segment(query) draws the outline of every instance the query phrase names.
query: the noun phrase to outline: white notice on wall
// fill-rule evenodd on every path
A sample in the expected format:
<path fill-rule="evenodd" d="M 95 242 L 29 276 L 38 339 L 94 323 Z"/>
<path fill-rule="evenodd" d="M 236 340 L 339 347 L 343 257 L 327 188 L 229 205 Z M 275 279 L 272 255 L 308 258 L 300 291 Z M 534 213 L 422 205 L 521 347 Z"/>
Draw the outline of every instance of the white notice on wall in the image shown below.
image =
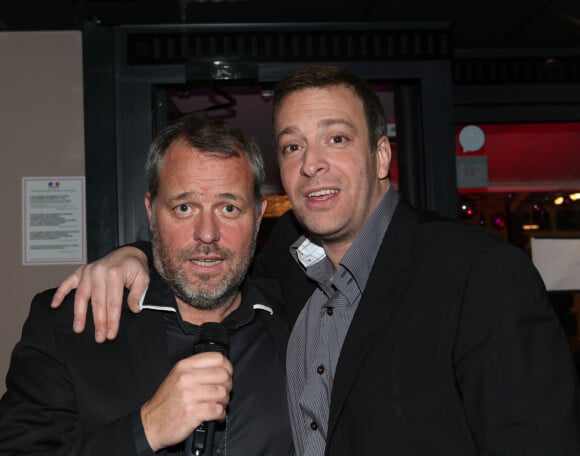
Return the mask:
<path fill-rule="evenodd" d="M 66 264 L 85 263 L 85 238 L 85 214 L 84 177 L 23 177 L 23 264 L 27 265 Z"/>
<path fill-rule="evenodd" d="M 548 291 L 580 291 L 580 237 L 560 238 L 553 238 L 531 237 L 531 247 L 532 259 L 536 267 L 540 273 Z"/>

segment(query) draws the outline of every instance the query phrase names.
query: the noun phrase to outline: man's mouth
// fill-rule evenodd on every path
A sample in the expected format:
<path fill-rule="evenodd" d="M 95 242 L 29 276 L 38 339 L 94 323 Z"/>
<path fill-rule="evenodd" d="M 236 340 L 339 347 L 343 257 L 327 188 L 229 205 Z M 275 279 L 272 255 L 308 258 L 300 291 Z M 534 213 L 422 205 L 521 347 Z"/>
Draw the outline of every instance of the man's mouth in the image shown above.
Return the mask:
<path fill-rule="evenodd" d="M 329 195 L 339 193 L 338 190 L 332 189 L 321 189 L 323 190 L 312 191 L 314 192 L 309 192 L 307 195 L 308 198 L 315 197 L 325 196 Z"/>
<path fill-rule="evenodd" d="M 219 264 L 222 260 L 220 259 L 191 259 L 190 261 L 198 265 L 207 267 L 212 266 Z"/>

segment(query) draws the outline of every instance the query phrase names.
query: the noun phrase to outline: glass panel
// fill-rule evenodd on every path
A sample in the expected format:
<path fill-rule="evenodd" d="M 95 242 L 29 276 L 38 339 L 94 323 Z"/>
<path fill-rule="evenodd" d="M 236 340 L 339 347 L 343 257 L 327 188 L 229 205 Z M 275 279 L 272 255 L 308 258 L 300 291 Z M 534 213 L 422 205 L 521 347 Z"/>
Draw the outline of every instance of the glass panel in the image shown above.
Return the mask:
<path fill-rule="evenodd" d="M 580 236 L 580 122 L 564 123 L 526 123 L 461 125 L 456 127 L 456 153 L 459 196 L 460 218 L 472 223 L 484 225 L 523 249 L 530 251 L 530 236 Z"/>
<path fill-rule="evenodd" d="M 272 90 L 262 88 L 257 84 L 239 85 L 239 83 L 211 87 L 207 85 L 193 85 L 171 84 L 156 87 L 154 93 L 156 120 L 155 133 L 168 123 L 186 114 L 199 111 L 204 111 L 211 115 L 219 116 L 244 129 L 254 136 L 264 154 L 267 178 L 263 190 L 269 202 L 259 237 L 259 246 L 264 243 L 276 219 L 292 207 L 283 191 L 279 176 L 277 161 L 272 139 Z M 391 180 L 398 189 L 399 179 L 397 154 L 394 89 L 390 83 L 373 82 L 372 86 L 384 105 L 388 124 L 388 134 L 393 152 L 391 167 Z"/>
<path fill-rule="evenodd" d="M 580 139 L 580 122 L 529 123 L 470 125 L 461 125 L 456 127 L 456 153 L 459 196 L 459 217 L 469 223 L 481 224 L 529 253 L 538 268 L 550 293 L 551 300 L 569 340 L 571 349 L 580 373 Z"/>

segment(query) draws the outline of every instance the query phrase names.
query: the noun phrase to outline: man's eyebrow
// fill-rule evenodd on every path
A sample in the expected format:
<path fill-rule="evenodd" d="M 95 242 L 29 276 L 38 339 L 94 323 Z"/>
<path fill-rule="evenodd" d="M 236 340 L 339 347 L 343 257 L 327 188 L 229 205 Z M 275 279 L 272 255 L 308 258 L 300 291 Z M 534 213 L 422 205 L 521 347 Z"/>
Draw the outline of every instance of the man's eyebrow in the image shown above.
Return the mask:
<path fill-rule="evenodd" d="M 285 128 L 277 134 L 275 139 L 278 140 L 281 136 L 295 134 L 299 134 L 299 129 L 296 127 L 294 126 L 290 126 Z"/>
<path fill-rule="evenodd" d="M 180 194 L 179 194 L 168 198 L 168 201 L 173 202 L 177 202 L 190 199 L 194 199 L 198 198 L 198 194 L 195 192 L 185 192 Z"/>
<path fill-rule="evenodd" d="M 218 194 L 215 196 L 221 199 L 224 199 L 236 201 L 244 201 L 245 199 L 244 197 L 238 194 L 233 193 L 229 192 L 223 192 Z"/>
<path fill-rule="evenodd" d="M 326 119 L 323 119 L 318 122 L 318 126 L 323 127 L 330 127 L 338 124 L 343 125 L 356 132 L 357 128 L 355 124 L 351 121 L 347 119 L 341 118 L 330 118 Z M 281 136 L 295 134 L 300 134 L 300 130 L 294 126 L 288 126 L 281 131 L 275 136 L 277 141 Z"/>
<path fill-rule="evenodd" d="M 185 192 L 170 198 L 169 199 L 170 202 L 178 202 L 191 199 L 196 200 L 201 196 L 196 192 Z M 213 195 L 219 199 L 224 199 L 236 201 L 242 201 L 244 200 L 243 196 L 235 193 L 229 192 L 222 192 Z"/>
<path fill-rule="evenodd" d="M 329 127 L 337 124 L 341 124 L 346 126 L 354 131 L 357 131 L 357 128 L 355 124 L 351 121 L 347 119 L 341 118 L 330 118 L 328 119 L 323 119 L 319 122 L 319 126 Z"/>

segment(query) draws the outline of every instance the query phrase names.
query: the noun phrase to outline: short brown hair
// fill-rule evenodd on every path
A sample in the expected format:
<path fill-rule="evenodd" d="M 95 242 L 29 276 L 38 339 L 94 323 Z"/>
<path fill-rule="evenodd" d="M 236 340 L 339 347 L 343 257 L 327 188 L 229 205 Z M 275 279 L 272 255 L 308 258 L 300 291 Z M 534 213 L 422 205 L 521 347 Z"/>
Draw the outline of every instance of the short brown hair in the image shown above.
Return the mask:
<path fill-rule="evenodd" d="M 371 150 L 375 151 L 379 138 L 387 135 L 387 124 L 383 104 L 368 83 L 352 72 L 344 68 L 335 66 L 310 66 L 295 71 L 275 86 L 273 101 L 273 115 L 275 119 L 279 107 L 284 98 L 293 93 L 302 90 L 312 88 L 325 88 L 335 86 L 344 86 L 352 89 L 360 99 L 362 103 L 366 121 Z"/>

